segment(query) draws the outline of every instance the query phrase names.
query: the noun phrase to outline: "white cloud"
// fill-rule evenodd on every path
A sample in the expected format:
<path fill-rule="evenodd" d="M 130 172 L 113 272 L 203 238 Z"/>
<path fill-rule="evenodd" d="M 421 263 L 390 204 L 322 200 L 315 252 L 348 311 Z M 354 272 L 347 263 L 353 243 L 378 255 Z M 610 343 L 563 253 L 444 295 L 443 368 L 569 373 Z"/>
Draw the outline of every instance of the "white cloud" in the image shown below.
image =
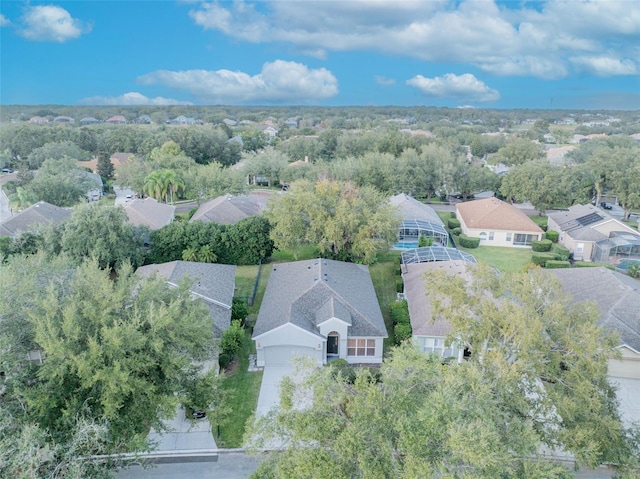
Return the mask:
<path fill-rule="evenodd" d="M 172 71 L 160 70 L 139 77 L 138 82 L 144 84 L 161 84 L 177 90 L 188 91 L 199 100 L 213 104 L 266 103 L 298 102 L 309 103 L 334 96 L 338 93 L 338 82 L 331 72 L 323 68 L 311 69 L 300 63 L 277 60 L 263 64 L 261 73 L 253 76 L 243 72 L 224 70 L 211 71 L 205 70 Z"/>
<path fill-rule="evenodd" d="M 77 38 L 84 33 L 91 31 L 92 26 L 72 17 L 68 11 L 61 7 L 53 5 L 48 5 L 44 6 L 29 6 L 22 18 L 23 25 L 19 31 L 22 36 L 30 40 L 39 41 L 52 41 L 62 43 L 71 39 Z"/>
<path fill-rule="evenodd" d="M 97 96 L 81 99 L 79 103 L 86 105 L 168 105 L 191 105 L 191 102 L 181 101 L 173 99 L 160 97 L 150 98 L 147 97 L 138 92 L 129 92 L 116 97 L 109 97 Z"/>
<path fill-rule="evenodd" d="M 628 59 L 624 60 L 605 56 L 599 57 L 571 57 L 570 60 L 573 64 L 583 67 L 583 69 L 591 72 L 599 76 L 628 75 L 638 74 L 638 69 L 635 63 Z"/>
<path fill-rule="evenodd" d="M 499 100 L 500 94 L 495 90 L 490 88 L 471 74 L 467 73 L 458 76 L 452 73 L 448 73 L 440 77 L 430 78 L 418 75 L 406 81 L 407 84 L 416 88 L 426 95 L 444 98 L 450 98 L 467 101 L 487 102 Z"/>
<path fill-rule="evenodd" d="M 7 17 L 6 17 L 2 14 L 0 14 L 0 27 L 3 27 L 8 25 L 11 23 Z"/>
<path fill-rule="evenodd" d="M 376 75 L 375 78 L 376 83 L 378 84 L 387 86 L 392 85 L 396 83 L 396 79 L 386 77 L 381 75 Z"/>
<path fill-rule="evenodd" d="M 208 30 L 216 30 L 236 39 L 251 42 L 273 42 L 289 44 L 296 52 L 323 58 L 331 51 L 376 51 L 388 54 L 409 56 L 431 62 L 454 63 L 469 63 L 489 72 L 502 75 L 530 75 L 542 78 L 560 78 L 571 74 L 574 67 L 584 67 L 569 60 L 572 56 L 590 58 L 595 62 L 609 51 L 615 51 L 638 69 L 637 39 L 640 34 L 640 2 L 629 0 L 548 0 L 544 2 L 508 2 L 497 5 L 494 0 L 435 0 L 427 2 L 390 0 L 298 1 L 224 2 L 215 0 L 202 2 L 190 10 L 190 15 L 196 24 Z M 611 70 L 625 75 L 633 69 L 626 67 Z"/>

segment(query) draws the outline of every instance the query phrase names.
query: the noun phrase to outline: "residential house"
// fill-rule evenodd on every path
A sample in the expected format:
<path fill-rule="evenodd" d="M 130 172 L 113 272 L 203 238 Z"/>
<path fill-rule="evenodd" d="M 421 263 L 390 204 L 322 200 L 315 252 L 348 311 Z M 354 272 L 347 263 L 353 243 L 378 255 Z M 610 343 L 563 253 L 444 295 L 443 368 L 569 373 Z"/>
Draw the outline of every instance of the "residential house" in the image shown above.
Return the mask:
<path fill-rule="evenodd" d="M 397 208 L 402 219 L 399 231 L 398 241 L 395 246 L 396 249 L 413 248 L 418 247 L 419 238 L 423 235 L 433 238 L 435 242 L 443 246 L 447 246 L 448 242 L 448 233 L 445 228 L 444 224 L 433 208 L 403 193 L 391 197 L 390 201 L 391 205 Z"/>
<path fill-rule="evenodd" d="M 30 118 L 28 121 L 28 123 L 35 124 L 41 124 L 48 123 L 49 121 L 47 118 L 39 116 L 37 116 Z"/>
<path fill-rule="evenodd" d="M 101 121 L 93 117 L 84 117 L 86 118 L 82 118 L 79 123 L 84 126 L 89 125 L 97 124 L 101 123 Z"/>
<path fill-rule="evenodd" d="M 0 236 L 8 236 L 12 237 L 17 236 L 20 232 L 29 230 L 36 225 L 53 224 L 57 225 L 62 223 L 71 216 L 71 210 L 59 207 L 43 201 L 41 201 L 12 216 L 0 224 Z"/>
<path fill-rule="evenodd" d="M 276 128 L 272 126 L 265 126 L 267 127 L 262 127 L 261 130 L 264 134 L 266 134 L 268 138 L 274 138 L 277 136 L 278 132 L 277 128 Z"/>
<path fill-rule="evenodd" d="M 114 153 L 110 158 L 110 160 L 115 170 L 116 170 L 129 161 L 133 160 L 142 159 L 131 153 Z M 92 160 L 86 161 L 78 161 L 77 164 L 80 167 L 89 169 L 92 173 L 97 173 L 97 167 L 98 159 L 94 157 Z"/>
<path fill-rule="evenodd" d="M 534 240 L 541 240 L 543 236 L 543 230 L 518 208 L 494 197 L 456 204 L 457 218 L 460 222 L 462 231 L 467 236 L 480 238 L 480 245 L 508 247 L 529 247 Z"/>
<path fill-rule="evenodd" d="M 238 123 L 236 120 L 225 118 L 223 121 L 224 124 L 230 127 L 236 126 Z"/>
<path fill-rule="evenodd" d="M 167 124 L 182 125 L 193 125 L 197 123 L 197 121 L 195 118 L 187 117 L 181 115 L 173 119 L 167 120 L 166 122 Z"/>
<path fill-rule="evenodd" d="M 314 259 L 273 265 L 253 333 L 257 355 L 257 367 L 273 366 L 290 364 L 291 359 L 297 356 L 307 356 L 316 360 L 318 364 L 325 364 L 333 359 L 341 358 L 353 364 L 363 363 L 378 364 L 382 362 L 383 341 L 387 336 L 386 328 L 367 266 L 324 259 Z"/>
<path fill-rule="evenodd" d="M 71 117 L 65 116 L 56 116 L 53 121 L 54 123 L 71 124 L 75 123 L 75 119 Z"/>
<path fill-rule="evenodd" d="M 266 209 L 268 199 L 274 192 L 266 190 L 256 190 L 247 195 L 240 195 L 236 196 L 229 194 L 223 195 L 208 201 L 200 206 L 190 220 L 190 222 L 200 221 L 205 222 L 215 222 L 221 224 L 233 224 L 247 217 L 258 215 Z"/>
<path fill-rule="evenodd" d="M 620 352 L 620 358 L 613 358 L 609 359 L 608 375 L 617 378 L 625 378 L 640 379 L 640 282 L 626 275 L 601 267 L 584 268 L 551 269 L 546 271 L 558 278 L 564 289 L 576 302 L 593 301 L 597 304 L 600 314 L 599 324 L 603 327 L 618 333 L 619 337 L 619 344 L 616 349 Z"/>
<path fill-rule="evenodd" d="M 135 123 L 140 124 L 152 124 L 153 122 L 150 116 L 145 114 L 144 115 L 140 115 L 140 116 L 136 118 Z"/>
<path fill-rule="evenodd" d="M 135 226 L 146 226 L 153 230 L 157 230 L 169 224 L 174 220 L 175 212 L 175 206 L 157 202 L 154 198 L 149 198 L 141 199 L 137 198 L 127 202 L 123 205 L 129 219 L 129 222 Z"/>
<path fill-rule="evenodd" d="M 127 122 L 126 118 L 125 117 L 121 115 L 117 115 L 109 118 L 106 121 L 106 123 L 113 124 L 126 124 Z"/>
<path fill-rule="evenodd" d="M 640 233 L 595 206 L 589 205 L 574 205 L 563 211 L 556 212 L 548 215 L 548 229 L 559 231 L 559 242 L 568 248 L 576 260 L 610 263 L 616 264 L 625 258 L 640 258 Z"/>
<path fill-rule="evenodd" d="M 215 337 L 220 337 L 223 331 L 230 327 L 232 302 L 235 288 L 235 275 L 236 267 L 232 265 L 227 265 L 208 263 L 180 261 L 174 261 L 166 263 L 146 265 L 137 269 L 135 273 L 143 277 L 149 277 L 156 274 L 167 281 L 168 285 L 175 287 L 186 277 L 192 282 L 190 290 L 194 298 L 198 298 L 204 301 L 208 308 L 212 319 L 212 326 Z"/>
<path fill-rule="evenodd" d="M 435 354 L 443 358 L 453 358 L 458 362 L 462 361 L 465 349 L 455 342 L 447 339 L 452 329 L 451 324 L 445 319 L 434 317 L 426 278 L 434 271 L 443 270 L 451 275 L 462 275 L 467 277 L 467 268 L 468 262 L 463 260 L 443 261 L 407 264 L 403 266 L 402 276 L 404 287 L 404 295 L 407 302 L 411 324 L 413 340 L 420 351 Z"/>

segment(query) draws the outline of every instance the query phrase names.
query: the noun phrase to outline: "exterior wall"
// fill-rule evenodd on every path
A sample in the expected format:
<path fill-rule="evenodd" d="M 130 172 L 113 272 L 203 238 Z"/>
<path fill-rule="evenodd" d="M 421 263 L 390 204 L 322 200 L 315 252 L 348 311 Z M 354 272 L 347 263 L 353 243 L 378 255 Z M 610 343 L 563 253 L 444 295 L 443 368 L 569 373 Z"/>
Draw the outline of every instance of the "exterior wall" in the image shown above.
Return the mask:
<path fill-rule="evenodd" d="M 382 363 L 383 345 L 383 338 L 369 337 L 351 337 L 350 339 L 356 339 L 373 340 L 375 343 L 375 354 L 372 356 L 356 356 L 347 354 L 345 358 L 349 364 L 355 364 L 363 363 L 368 364 L 378 364 Z"/>
<path fill-rule="evenodd" d="M 626 231 L 630 233 L 638 235 L 638 231 L 634 230 L 623 223 L 616 220 L 611 220 L 594 226 L 593 229 L 609 237 L 611 232 L 616 231 Z"/>
<path fill-rule="evenodd" d="M 560 232 L 560 234 L 558 242 L 563 245 L 566 246 L 573 255 L 574 259 L 587 262 L 591 262 L 591 256 L 593 248 L 593 242 L 589 241 L 579 240 L 575 240 L 568 235 L 568 234 L 564 232 Z M 578 249 L 582 243 L 582 252 L 579 252 Z"/>
<path fill-rule="evenodd" d="M 640 379 L 640 355 L 626 347 L 618 348 L 622 354 L 622 359 L 609 359 L 608 375 L 614 377 Z"/>
<path fill-rule="evenodd" d="M 415 334 L 412 338 L 414 342 L 420 351 L 427 352 L 434 352 L 427 349 L 430 349 L 425 347 L 429 339 L 430 340 L 442 340 L 446 345 L 446 338 L 443 336 L 415 336 Z M 449 348 L 453 349 L 453 356 L 456 357 L 456 361 L 460 363 L 463 360 L 464 350 L 463 348 L 458 348 L 450 344 Z M 451 357 L 449 356 L 441 356 L 444 357 Z"/>
<path fill-rule="evenodd" d="M 341 320 L 336 318 L 332 318 L 319 325 L 319 331 L 322 336 L 326 338 L 331 332 L 337 332 L 339 336 L 339 358 L 343 359 L 347 359 L 348 328 L 348 324 Z M 324 341 L 323 356 L 326 363 L 327 350 L 326 341 Z"/>
<path fill-rule="evenodd" d="M 527 245 L 514 245 L 513 242 L 516 234 L 521 234 L 534 235 L 536 240 L 540 240 L 541 236 L 541 233 L 535 232 L 504 230 L 493 230 L 485 229 L 467 228 L 465 224 L 465 228 L 462 228 L 463 232 L 468 236 L 479 238 L 482 232 L 486 234 L 487 239 L 480 241 L 480 245 L 489 246 L 509 247 L 526 248 L 531 248 Z M 491 234 L 493 232 L 493 240 L 490 240 Z M 461 222 L 461 228 L 462 226 L 462 220 Z M 509 235 L 511 235 L 509 240 Z"/>
<path fill-rule="evenodd" d="M 292 350 L 298 348 L 302 349 L 309 348 L 314 351 L 318 358 L 321 358 L 322 351 L 326 346 L 323 344 L 327 341 L 319 337 L 290 324 L 288 324 L 268 332 L 255 339 L 256 347 L 256 365 L 259 367 L 265 367 L 265 357 L 264 348 L 275 347 L 289 346 Z"/>

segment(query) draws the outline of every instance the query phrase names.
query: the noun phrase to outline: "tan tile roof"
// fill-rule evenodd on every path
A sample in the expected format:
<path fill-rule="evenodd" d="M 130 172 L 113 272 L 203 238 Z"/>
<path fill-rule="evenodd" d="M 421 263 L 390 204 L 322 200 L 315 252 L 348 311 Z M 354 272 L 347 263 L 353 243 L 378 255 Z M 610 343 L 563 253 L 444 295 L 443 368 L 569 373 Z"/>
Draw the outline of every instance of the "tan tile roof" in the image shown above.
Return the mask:
<path fill-rule="evenodd" d="M 475 229 L 523 231 L 537 233 L 541 233 L 542 229 L 517 207 L 493 197 L 484 199 L 456 204 L 457 213 L 463 220 L 467 227 Z"/>

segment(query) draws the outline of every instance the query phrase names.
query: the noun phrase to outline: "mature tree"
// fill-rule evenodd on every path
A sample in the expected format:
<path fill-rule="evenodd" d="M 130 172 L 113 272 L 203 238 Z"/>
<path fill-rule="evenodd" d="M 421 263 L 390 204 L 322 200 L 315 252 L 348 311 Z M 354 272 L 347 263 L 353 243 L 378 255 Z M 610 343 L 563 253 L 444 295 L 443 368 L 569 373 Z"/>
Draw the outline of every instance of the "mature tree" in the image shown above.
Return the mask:
<path fill-rule="evenodd" d="M 521 165 L 530 161 L 541 159 L 545 157 L 544 149 L 540 144 L 530 140 L 524 139 L 516 139 L 509 142 L 499 149 L 495 155 L 490 157 L 490 161 L 494 163 L 502 163 L 509 166 Z"/>
<path fill-rule="evenodd" d="M 79 456 L 108 452 L 125 452 L 145 448 L 150 427 L 165 430 L 162 420 L 173 416 L 177 405 L 191 396 L 199 378 L 209 382 L 213 379 L 195 366 L 196 362 L 210 358 L 215 347 L 208 309 L 202 301 L 192 299 L 187 280 L 172 289 L 160 278 L 139 279 L 128 265 L 121 268 L 113 280 L 109 271 L 101 270 L 96 261 L 87 261 L 75 269 L 64 255 L 49 261 L 41 255 L 27 257 L 13 256 L 0 270 L 0 359 L 5 373 L 4 394 L 0 395 L 0 410 L 9 414 L 17 423 L 18 434 L 30 434 L 29 427 L 36 427 L 35 433 L 42 434 L 42 441 L 29 438 L 15 449 L 4 451 L 1 465 L 9 470 L 24 467 L 24 448 L 33 446 L 32 452 L 47 455 L 46 460 L 54 460 L 61 450 L 45 451 L 46 439 L 71 450 Z M 205 402 L 198 405 L 211 410 L 216 400 L 214 388 Z M 7 441 L 6 425 L 1 423 L 0 441 Z M 83 430 L 85 435 L 84 442 L 78 436 Z"/>
<path fill-rule="evenodd" d="M 64 158 L 70 158 L 77 161 L 89 159 L 89 155 L 87 152 L 83 151 L 74 143 L 70 141 L 64 141 L 60 142 L 50 142 L 32 151 L 28 157 L 28 163 L 30 168 L 37 169 L 43 164 L 45 160 L 51 159 L 58 160 Z"/>
<path fill-rule="evenodd" d="M 377 252 L 385 250 L 396 240 L 400 217 L 383 195 L 370 186 L 358 187 L 350 183 L 342 183 L 325 180 L 314 184 L 306 181 L 295 182 L 286 194 L 274 196 L 265 214 L 273 226 L 271 236 L 276 247 L 281 249 L 294 248 L 306 244 L 317 247 L 323 254 L 341 260 L 372 262 Z"/>
<path fill-rule="evenodd" d="M 105 152 L 99 152 L 98 155 L 97 168 L 97 172 L 100 176 L 106 180 L 109 180 L 113 178 L 114 168 L 109 154 Z"/>
<path fill-rule="evenodd" d="M 34 204 L 38 201 L 38 195 L 33 191 L 29 188 L 17 187 L 14 193 L 10 194 L 9 198 L 12 210 L 20 211 Z"/>
<path fill-rule="evenodd" d="M 500 192 L 509 199 L 518 202 L 529 201 L 542 215 L 548 209 L 555 205 L 562 205 L 567 206 L 571 205 L 572 190 L 566 188 L 565 178 L 567 174 L 571 174 L 570 170 L 553 166 L 546 160 L 538 160 L 529 162 L 516 167 L 503 176 L 500 188 Z"/>
<path fill-rule="evenodd" d="M 632 209 L 640 209 L 640 146 L 636 146 L 632 148 L 614 148 L 609 158 L 608 166 L 609 170 L 608 175 L 612 192 L 618 199 L 619 204 L 624 208 L 624 219 L 628 219 L 630 213 Z"/>
<path fill-rule="evenodd" d="M 183 172 L 184 180 L 187 189 L 186 194 L 191 197 L 195 197 L 199 201 L 205 200 L 209 198 L 214 198 L 226 193 L 239 194 L 244 193 L 246 189 L 246 176 L 242 170 L 224 167 L 219 163 L 213 162 L 206 165 L 198 165 L 196 168 Z"/>
<path fill-rule="evenodd" d="M 35 194 L 39 199 L 58 206 L 65 207 L 73 206 L 83 199 L 85 194 L 89 191 L 96 188 L 95 182 L 83 171 L 78 168 L 75 160 L 66 157 L 61 159 L 49 159 L 45 160 L 34 179 L 25 187 Z"/>
<path fill-rule="evenodd" d="M 73 212 L 71 217 L 62 225 L 62 229 L 59 235 L 59 243 L 61 251 L 77 262 L 89 257 L 95 258 L 101 268 L 110 268 L 117 267 L 127 262 L 137 266 L 142 264 L 145 256 L 145 237 L 149 234 L 147 229 L 142 227 L 135 227 L 129 223 L 127 215 L 122 207 L 103 206 L 92 204 L 78 206 Z"/>
<path fill-rule="evenodd" d="M 251 216 L 231 225 L 226 226 L 222 237 L 224 249 L 219 253 L 221 254 L 220 261 L 227 264 L 244 265 L 256 264 L 260 261 L 264 261 L 271 257 L 274 248 L 274 244 L 270 236 L 271 226 L 267 219 L 262 216 Z"/>
<path fill-rule="evenodd" d="M 414 149 L 405 150 L 400 156 L 394 166 L 395 178 L 394 192 L 403 192 L 413 196 L 429 198 L 434 195 L 436 190 L 441 189 L 446 180 L 446 172 L 454 163 L 454 157 L 450 148 L 434 144 L 430 144 L 423 147 L 422 153 L 418 154 Z"/>
<path fill-rule="evenodd" d="M 243 156 L 243 164 L 242 171 L 247 175 L 258 177 L 267 177 L 271 185 L 277 185 L 280 180 L 280 174 L 288 165 L 289 159 L 285 154 L 271 147 L 268 147 L 258 152 L 245 153 Z"/>
<path fill-rule="evenodd" d="M 539 272 L 502 277 L 483 268 L 470 286 L 461 277 L 451 278 L 442 273 L 428 279 L 427 287 L 442 295 L 435 305 L 437 314 L 445 316 L 454 326 L 449 340 L 463 342 L 473 354 L 463 363 L 444 364 L 439 356 L 418 352 L 410 342 L 394 349 L 376 374 L 366 368 L 358 369 L 354 380 L 338 368 L 307 365 L 305 380 L 295 383 L 287 377 L 282 384 L 279 408 L 258 419 L 247 438 L 250 447 L 278 444 L 284 450 L 263 462 L 253 477 L 274 479 L 323 477 L 358 478 L 415 478 L 420 477 L 475 478 L 573 478 L 573 473 L 563 465 L 550 462 L 542 455 L 541 446 L 563 449 L 574 454 L 579 466 L 594 467 L 605 462 L 616 464 L 622 477 L 633 477 L 639 450 L 631 432 L 624 429 L 617 414 L 615 395 L 606 378 L 607 362 L 616 341 L 596 325 L 597 307 L 573 304 L 559 292 L 562 288 Z"/>
<path fill-rule="evenodd" d="M 267 146 L 268 142 L 268 138 L 266 134 L 260 130 L 246 130 L 241 133 L 241 136 L 243 144 L 242 149 L 245 151 L 257 151 Z"/>
<path fill-rule="evenodd" d="M 459 159 L 456 163 L 452 181 L 450 187 L 461 194 L 463 199 L 466 199 L 474 193 L 476 193 L 488 190 L 495 191 L 499 183 L 499 177 L 491 170 L 465 160 Z"/>

